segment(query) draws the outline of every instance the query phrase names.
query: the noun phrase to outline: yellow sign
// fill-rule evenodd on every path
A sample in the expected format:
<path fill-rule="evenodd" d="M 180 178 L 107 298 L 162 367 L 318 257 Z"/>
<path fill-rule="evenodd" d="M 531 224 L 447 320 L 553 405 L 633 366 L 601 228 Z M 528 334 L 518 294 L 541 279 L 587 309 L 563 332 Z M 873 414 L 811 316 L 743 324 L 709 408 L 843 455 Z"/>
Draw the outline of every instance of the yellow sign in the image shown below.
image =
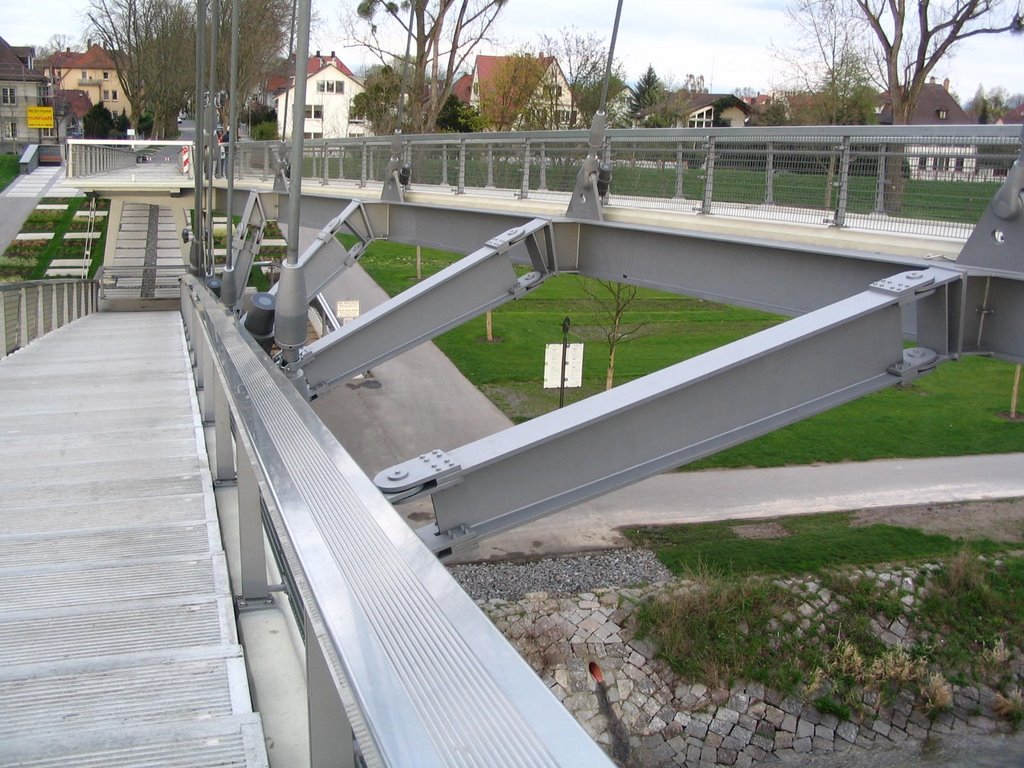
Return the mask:
<path fill-rule="evenodd" d="M 29 129 L 54 129 L 54 112 L 53 107 L 47 106 L 27 106 L 27 120 Z"/>

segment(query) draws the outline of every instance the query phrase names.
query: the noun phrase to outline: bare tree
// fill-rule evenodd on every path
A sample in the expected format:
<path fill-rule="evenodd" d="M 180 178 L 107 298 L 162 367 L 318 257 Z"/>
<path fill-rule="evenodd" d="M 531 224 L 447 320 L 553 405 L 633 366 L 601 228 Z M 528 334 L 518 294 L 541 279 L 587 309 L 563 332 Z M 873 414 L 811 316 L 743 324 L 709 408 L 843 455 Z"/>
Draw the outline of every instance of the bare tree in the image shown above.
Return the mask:
<path fill-rule="evenodd" d="M 489 128 L 499 131 L 511 130 L 517 123 L 544 79 L 546 69 L 542 60 L 528 52 L 521 52 L 509 56 L 503 57 L 496 66 L 490 79 L 480 84 L 480 113 L 485 123 Z"/>
<path fill-rule="evenodd" d="M 628 339 L 636 337 L 648 322 L 625 324 L 625 313 L 637 297 L 637 287 L 612 281 L 578 278 L 578 283 L 581 289 L 593 302 L 597 309 L 598 325 L 608 347 L 608 360 L 605 387 L 609 391 L 613 386 L 614 380 L 616 351 L 619 343 Z"/>
<path fill-rule="evenodd" d="M 136 126 L 144 111 L 153 113 L 155 132 L 166 137 L 173 129 L 176 114 L 190 102 L 194 85 L 195 8 L 186 0 L 91 0 L 88 15 L 90 27 L 113 58 L 124 93 L 132 108 L 133 118 Z M 239 92 L 244 94 L 251 89 L 281 50 L 286 39 L 286 26 L 290 11 L 290 0 L 243 0 L 240 12 Z M 230 44 L 218 48 L 218 81 L 226 85 L 228 81 Z M 221 39 L 230 41 L 230 2 L 223 2 L 221 17 L 218 21 Z"/>
<path fill-rule="evenodd" d="M 46 43 L 37 50 L 37 58 L 47 58 L 56 53 L 67 51 L 77 51 L 79 47 L 72 36 L 58 33 L 51 36 Z"/>
<path fill-rule="evenodd" d="M 875 89 L 872 85 L 865 34 L 868 30 L 858 10 L 845 0 L 792 0 L 787 7 L 787 17 L 797 33 L 797 43 L 785 48 L 774 48 L 773 53 L 786 67 L 789 82 L 787 90 L 808 95 L 796 101 L 803 106 L 792 115 L 795 122 L 810 124 L 861 124 L 874 122 Z"/>
<path fill-rule="evenodd" d="M 540 35 L 540 45 L 543 52 L 556 58 L 562 69 L 569 87 L 571 102 L 568 128 L 588 127 L 599 106 L 607 62 L 608 49 L 603 37 L 592 32 L 584 33 L 573 27 L 560 29 L 557 35 Z M 608 100 L 610 104 L 626 92 L 625 71 L 621 62 L 614 62 L 609 83 Z"/>
<path fill-rule="evenodd" d="M 349 25 L 351 33 L 358 43 L 373 53 L 384 64 L 403 58 L 406 40 L 411 44 L 411 71 L 406 90 L 410 95 L 410 122 L 415 131 L 430 132 L 434 130 L 438 113 L 450 94 L 458 73 L 466 70 L 469 57 L 490 32 L 496 18 L 508 0 L 360 0 L 356 16 Z M 400 40 L 393 34 L 395 30 L 400 33 Z"/>
<path fill-rule="evenodd" d="M 924 0 L 909 4 L 904 0 L 853 0 L 877 43 L 877 60 L 891 107 L 893 124 L 908 124 L 913 115 L 922 89 L 935 66 L 962 41 L 972 37 L 1024 30 L 1024 21 L 1019 3 L 1010 11 L 1003 0 L 957 0 L 953 2 L 932 2 Z"/>

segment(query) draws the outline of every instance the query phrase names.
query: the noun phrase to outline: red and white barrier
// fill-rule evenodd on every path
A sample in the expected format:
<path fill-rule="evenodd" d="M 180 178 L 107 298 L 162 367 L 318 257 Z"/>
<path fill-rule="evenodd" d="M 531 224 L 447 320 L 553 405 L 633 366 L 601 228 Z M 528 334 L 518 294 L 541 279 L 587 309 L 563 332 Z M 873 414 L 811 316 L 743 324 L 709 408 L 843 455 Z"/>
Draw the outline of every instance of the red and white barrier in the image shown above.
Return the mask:
<path fill-rule="evenodd" d="M 181 149 L 180 168 L 181 172 L 186 175 L 191 176 L 191 147 L 183 146 Z"/>

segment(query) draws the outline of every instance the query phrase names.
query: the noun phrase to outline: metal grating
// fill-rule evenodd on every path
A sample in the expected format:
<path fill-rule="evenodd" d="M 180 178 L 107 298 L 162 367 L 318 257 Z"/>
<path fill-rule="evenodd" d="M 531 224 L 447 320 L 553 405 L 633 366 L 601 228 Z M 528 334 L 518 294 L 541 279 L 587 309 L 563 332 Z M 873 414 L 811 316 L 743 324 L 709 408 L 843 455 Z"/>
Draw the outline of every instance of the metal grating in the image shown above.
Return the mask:
<path fill-rule="evenodd" d="M 266 766 L 267 759 L 259 717 L 252 712 L 242 653 L 236 634 L 226 568 L 213 503 L 209 471 L 199 454 L 202 430 L 191 386 L 191 369 L 177 312 L 94 314 L 46 336 L 0 362 L 0 478 L 6 490 L 0 517 L 0 733 L 0 766 Z"/>

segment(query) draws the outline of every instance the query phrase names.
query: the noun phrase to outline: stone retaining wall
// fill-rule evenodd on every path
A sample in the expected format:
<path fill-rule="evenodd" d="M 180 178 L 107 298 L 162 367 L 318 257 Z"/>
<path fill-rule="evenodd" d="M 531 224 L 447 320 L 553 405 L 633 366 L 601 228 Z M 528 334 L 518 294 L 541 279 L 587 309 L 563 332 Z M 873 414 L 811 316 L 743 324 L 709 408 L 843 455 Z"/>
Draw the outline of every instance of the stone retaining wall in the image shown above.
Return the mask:
<path fill-rule="evenodd" d="M 622 766 L 744 766 L 800 761 L 810 754 L 852 751 L 951 734 L 1008 732 L 1011 726 L 991 712 L 995 690 L 953 685 L 951 706 L 931 717 L 915 691 L 907 689 L 884 699 L 870 689 L 863 694 L 864 714 L 857 722 L 842 720 L 794 697 L 784 697 L 755 683 L 716 689 L 680 680 L 665 663 L 658 660 L 651 645 L 635 637 L 630 627 L 633 607 L 653 590 L 611 589 L 569 597 L 553 597 L 537 592 L 516 601 L 493 599 L 479 604 L 588 732 Z M 798 632 L 813 631 L 816 616 L 834 604 L 831 596 L 811 580 L 790 580 L 785 583 L 808 596 L 795 617 L 783 617 Z M 865 573 L 867 577 L 899 585 L 909 599 L 903 602 L 909 611 L 920 592 L 909 572 Z M 909 642 L 909 622 L 902 618 L 878 624 L 876 631 L 889 646 Z M 1021 672 L 1019 658 L 1013 662 L 1019 680 Z"/>

